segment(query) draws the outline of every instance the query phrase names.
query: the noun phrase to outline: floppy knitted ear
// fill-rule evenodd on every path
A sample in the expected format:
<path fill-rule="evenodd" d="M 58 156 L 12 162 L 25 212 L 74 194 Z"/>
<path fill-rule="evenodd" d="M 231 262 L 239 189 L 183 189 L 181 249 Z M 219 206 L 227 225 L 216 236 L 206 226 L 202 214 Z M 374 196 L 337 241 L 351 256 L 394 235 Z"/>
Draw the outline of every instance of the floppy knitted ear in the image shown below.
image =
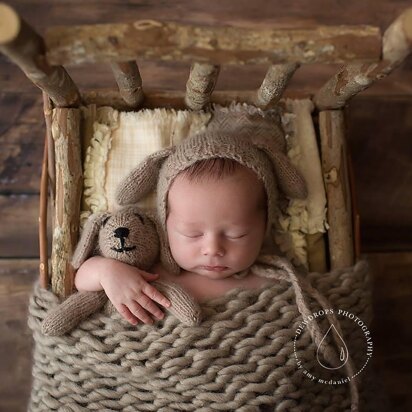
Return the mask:
<path fill-rule="evenodd" d="M 305 198 L 307 194 L 306 184 L 303 178 L 285 154 L 286 148 L 285 140 L 283 131 L 280 126 L 280 117 L 278 112 L 274 111 L 265 114 L 259 109 L 252 106 L 242 105 L 232 105 L 228 108 L 216 107 L 213 119 L 208 125 L 208 130 L 217 130 L 221 133 L 226 132 L 234 135 L 236 134 L 250 140 L 255 146 L 263 151 L 268 157 L 273 165 L 276 174 L 279 187 L 288 197 L 295 198 Z"/>
<path fill-rule="evenodd" d="M 89 257 L 91 256 L 97 244 L 98 233 L 99 233 L 103 220 L 109 216 L 110 216 L 110 213 L 99 213 L 97 214 L 92 214 L 88 219 L 86 223 L 82 232 L 81 237 L 77 245 L 72 258 L 71 263 L 74 268 L 78 269 L 83 262 Z"/>
<path fill-rule="evenodd" d="M 126 205 L 136 203 L 152 191 L 156 187 L 159 173 L 161 166 L 166 158 L 173 153 L 174 149 L 175 148 L 171 147 L 156 152 L 150 155 L 134 169 L 129 174 L 119 185 L 116 191 L 116 202 L 120 205 Z"/>
<path fill-rule="evenodd" d="M 279 187 L 288 197 L 302 199 L 306 198 L 308 193 L 307 192 L 306 182 L 299 172 L 284 153 L 277 147 L 275 139 L 270 139 L 265 133 L 257 133 L 251 136 L 252 143 L 267 154 L 273 165 L 275 170 Z"/>

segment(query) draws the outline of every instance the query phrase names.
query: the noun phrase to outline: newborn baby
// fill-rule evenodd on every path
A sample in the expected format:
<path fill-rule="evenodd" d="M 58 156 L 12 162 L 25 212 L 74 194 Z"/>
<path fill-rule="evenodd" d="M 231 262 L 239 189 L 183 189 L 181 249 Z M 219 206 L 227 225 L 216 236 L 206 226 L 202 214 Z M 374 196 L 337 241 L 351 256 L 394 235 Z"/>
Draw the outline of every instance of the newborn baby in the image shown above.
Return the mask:
<path fill-rule="evenodd" d="M 80 290 L 94 291 L 104 289 L 109 299 L 126 320 L 135 325 L 139 319 L 145 323 L 154 323 L 149 314 L 161 320 L 164 316 L 157 304 L 168 307 L 171 303 L 149 283 L 160 276 L 179 284 L 200 301 L 206 299 L 219 296 L 234 288 L 258 288 L 270 280 L 252 274 L 250 269 L 261 251 L 264 240 L 268 238 L 277 213 L 278 188 L 290 197 L 306 197 L 306 187 L 303 179 L 285 155 L 285 139 L 277 118 L 263 115 L 257 108 L 242 107 L 231 110 L 215 110 L 214 116 L 205 131 L 184 139 L 180 144 L 152 154 L 133 170 L 122 183 L 116 196 L 120 205 L 135 204 L 153 189 L 157 188 L 157 210 L 161 231 L 161 263 L 152 268 L 155 275 L 117 261 L 96 256 L 84 262 L 76 274 L 75 285 Z"/>
<path fill-rule="evenodd" d="M 266 196 L 263 184 L 254 172 L 231 159 L 209 159 L 196 163 L 179 174 L 174 180 L 169 190 L 166 222 L 169 245 L 173 258 L 183 270 L 179 276 L 169 272 L 159 263 L 151 270 L 162 278 L 180 284 L 198 301 L 219 296 L 236 287 L 257 288 L 270 280 L 251 274 L 244 273 L 240 279 L 231 275 L 246 272 L 256 259 L 261 249 L 265 235 L 267 213 L 266 208 Z M 104 290 L 116 308 L 133 325 L 139 319 L 146 323 L 152 323 L 151 318 L 144 312 L 143 308 L 159 319 L 163 318 L 163 313 L 149 298 L 161 305 L 168 307 L 168 300 L 158 291 L 147 282 L 156 280 L 157 276 L 112 259 L 96 256 L 86 261 L 79 269 L 76 275 L 75 283 L 78 290 Z M 136 299 L 140 294 L 141 300 Z"/>

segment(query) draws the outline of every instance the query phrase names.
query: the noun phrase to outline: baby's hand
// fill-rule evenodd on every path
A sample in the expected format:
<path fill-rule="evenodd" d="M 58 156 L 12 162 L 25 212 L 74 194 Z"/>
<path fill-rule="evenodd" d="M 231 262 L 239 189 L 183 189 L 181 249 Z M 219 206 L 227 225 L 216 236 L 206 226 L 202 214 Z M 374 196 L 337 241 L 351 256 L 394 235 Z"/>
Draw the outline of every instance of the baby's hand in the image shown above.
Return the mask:
<path fill-rule="evenodd" d="M 119 313 L 131 324 L 136 325 L 139 320 L 147 324 L 153 324 L 153 319 L 148 315 L 150 314 L 159 319 L 163 319 L 164 314 L 154 302 L 166 307 L 170 307 L 170 301 L 148 282 L 157 280 L 159 275 L 146 272 L 129 265 L 117 261 L 112 270 L 102 274 L 100 278 L 100 282 L 107 296 Z"/>

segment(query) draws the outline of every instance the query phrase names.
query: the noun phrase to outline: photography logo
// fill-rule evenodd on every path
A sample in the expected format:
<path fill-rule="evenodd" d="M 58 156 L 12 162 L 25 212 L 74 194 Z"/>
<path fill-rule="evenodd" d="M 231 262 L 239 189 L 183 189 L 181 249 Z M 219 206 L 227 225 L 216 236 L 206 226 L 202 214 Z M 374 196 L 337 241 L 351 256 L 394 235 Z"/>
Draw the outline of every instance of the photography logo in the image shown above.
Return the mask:
<path fill-rule="evenodd" d="M 302 370 L 303 374 L 313 381 L 325 384 L 343 384 L 348 382 L 361 373 L 371 358 L 373 351 L 373 341 L 369 330 L 365 323 L 357 316 L 345 310 L 323 309 L 313 313 L 303 320 L 296 330 L 294 341 L 294 353 L 297 363 L 298 368 Z M 331 323 L 316 349 L 316 354 L 312 354 L 314 359 L 308 359 L 308 352 L 304 350 L 300 352 L 299 340 L 312 321 L 319 322 L 332 313 L 342 326 L 345 323 L 350 328 L 342 328 L 350 330 L 350 336 L 346 337 L 339 333 L 335 325 Z M 332 346 L 335 353 L 338 349 L 338 362 L 331 366 L 325 359 L 323 355 L 326 351 L 328 345 Z M 350 356 L 355 362 L 356 369 L 351 376 L 345 376 L 344 371 L 344 367 Z M 350 343 L 357 343 L 351 347 Z"/>

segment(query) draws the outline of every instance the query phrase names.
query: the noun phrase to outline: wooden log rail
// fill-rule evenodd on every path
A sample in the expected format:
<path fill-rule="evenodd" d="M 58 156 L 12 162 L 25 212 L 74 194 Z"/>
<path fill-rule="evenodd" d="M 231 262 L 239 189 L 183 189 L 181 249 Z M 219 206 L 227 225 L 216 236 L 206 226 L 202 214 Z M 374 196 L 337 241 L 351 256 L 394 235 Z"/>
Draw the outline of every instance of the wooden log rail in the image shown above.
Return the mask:
<path fill-rule="evenodd" d="M 10 58 L 27 76 L 33 83 L 48 94 L 56 106 L 74 106 L 80 103 L 80 95 L 74 83 L 64 68 L 60 66 L 51 66 L 47 61 L 45 55 L 45 47 L 43 39 L 10 7 L 4 3 L 0 3 L 0 51 Z"/>
<path fill-rule="evenodd" d="M 383 56 L 380 62 L 369 64 L 353 63 L 344 65 L 335 76 L 332 77 L 318 92 L 314 98 L 314 102 L 319 110 L 341 108 L 355 95 L 369 87 L 376 81 L 385 77 L 401 64 L 412 51 L 412 8 L 409 8 L 398 17 L 388 28 L 385 32 L 383 38 Z"/>
<path fill-rule="evenodd" d="M 45 35 L 47 47 L 47 59 L 51 65 L 65 65 L 94 62 L 130 61 L 136 58 L 167 61 L 200 62 L 199 63 L 239 65 L 248 64 L 308 63 L 318 62 L 335 63 L 351 61 L 376 62 L 381 58 L 381 36 L 378 28 L 369 26 L 318 26 L 308 29 L 251 29 L 236 27 L 209 27 L 195 26 L 152 20 L 140 20 L 132 23 L 89 25 L 51 28 Z"/>

